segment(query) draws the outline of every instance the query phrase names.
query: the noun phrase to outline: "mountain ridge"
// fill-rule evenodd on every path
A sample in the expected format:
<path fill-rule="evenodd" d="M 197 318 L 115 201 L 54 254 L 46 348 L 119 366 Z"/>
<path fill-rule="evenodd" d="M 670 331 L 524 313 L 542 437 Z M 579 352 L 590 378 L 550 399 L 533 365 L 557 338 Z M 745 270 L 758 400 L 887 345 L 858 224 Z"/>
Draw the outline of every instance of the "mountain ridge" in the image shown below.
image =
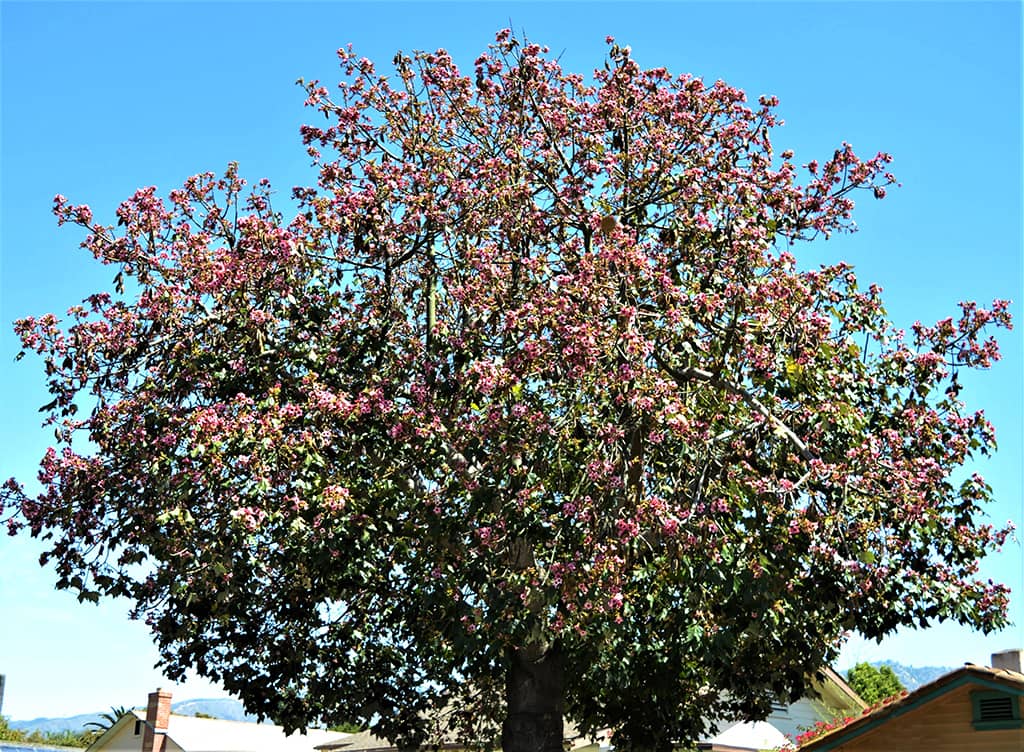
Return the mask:
<path fill-rule="evenodd" d="M 199 713 L 223 720 L 253 722 L 257 720 L 256 716 L 246 713 L 241 702 L 232 698 L 210 698 L 206 699 L 188 699 L 172 703 L 172 714 L 193 716 Z M 75 732 L 82 731 L 86 723 L 103 721 L 101 714 L 108 711 L 99 711 L 95 713 L 90 713 L 58 718 L 42 717 L 26 720 L 10 721 L 9 726 L 14 729 L 28 731 L 53 732 L 70 731 Z"/>
<path fill-rule="evenodd" d="M 867 662 L 874 668 L 879 668 L 884 665 L 890 668 L 908 692 L 912 691 L 923 685 L 931 682 L 945 674 L 953 671 L 959 667 L 941 666 L 912 666 L 888 659 L 887 660 Z M 845 681 L 852 665 L 838 672 Z"/>
<path fill-rule="evenodd" d="M 871 662 L 872 667 L 878 668 L 884 665 L 889 667 L 901 682 L 907 691 L 912 691 L 923 685 L 931 682 L 943 675 L 954 671 L 957 667 L 939 666 L 928 666 L 920 667 L 910 666 L 891 660 Z"/>

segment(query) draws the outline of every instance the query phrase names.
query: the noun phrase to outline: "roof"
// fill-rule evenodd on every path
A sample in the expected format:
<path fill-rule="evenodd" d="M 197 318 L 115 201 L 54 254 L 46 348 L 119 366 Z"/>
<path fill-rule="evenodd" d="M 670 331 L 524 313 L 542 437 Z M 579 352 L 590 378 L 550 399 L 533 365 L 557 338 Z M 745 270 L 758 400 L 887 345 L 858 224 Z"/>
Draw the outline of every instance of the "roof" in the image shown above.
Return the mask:
<path fill-rule="evenodd" d="M 966 684 L 975 685 L 1024 697 L 1024 674 L 1014 671 L 970 664 L 946 674 L 915 690 L 865 713 L 849 723 L 801 745 L 801 752 L 826 752 L 872 730 L 891 719 L 909 712 Z"/>
<path fill-rule="evenodd" d="M 288 736 L 282 727 L 269 724 L 225 720 L 179 715 L 171 713 L 165 736 L 186 752 L 312 752 L 317 746 L 343 740 L 351 734 L 314 729 L 307 729 L 304 735 L 300 730 Z M 145 722 L 146 716 L 144 711 L 135 710 L 123 717 L 89 748 L 104 749 L 100 742 L 113 737 L 114 732 L 125 725 L 140 720 Z"/>
<path fill-rule="evenodd" d="M 370 731 L 363 731 L 339 740 L 326 742 L 317 746 L 318 752 L 394 752 L 395 746 L 385 740 L 375 736 Z M 568 742 L 568 749 L 573 750 L 601 744 L 603 738 L 594 740 L 581 736 L 572 724 L 565 722 L 563 728 L 564 741 Z M 462 750 L 466 748 L 465 744 L 458 741 L 453 733 L 448 732 L 437 744 L 428 745 L 430 749 L 445 750 Z"/>
<path fill-rule="evenodd" d="M 863 709 L 868 707 L 867 703 L 864 701 L 840 674 L 829 667 L 824 667 L 820 672 L 826 681 L 820 683 L 822 684 L 818 691 L 822 691 L 830 685 L 856 706 Z M 816 677 L 813 683 L 818 684 Z"/>
<path fill-rule="evenodd" d="M 383 752 L 396 749 L 393 745 L 386 740 L 375 736 L 369 731 L 363 731 L 351 735 L 344 739 L 329 742 L 316 746 L 322 752 Z M 443 750 L 448 749 L 461 749 L 464 745 L 457 744 L 450 740 L 446 740 L 436 745 L 437 749 Z"/>
<path fill-rule="evenodd" d="M 793 745 L 791 739 L 804 727 L 799 723 L 808 721 L 808 715 L 824 718 L 814 707 L 820 705 L 832 711 L 839 711 L 848 715 L 858 715 L 868 707 L 864 701 L 849 685 L 839 673 L 828 667 L 823 667 L 808 677 L 809 687 L 802 700 L 773 708 L 773 712 L 763 721 L 719 720 L 697 743 L 698 749 L 716 752 L 747 752 L 753 750 L 789 748 Z M 789 715 L 799 703 L 808 701 L 812 702 L 804 715 Z"/>
<path fill-rule="evenodd" d="M 779 749 L 787 747 L 790 742 L 777 728 L 767 721 L 746 722 L 736 723 L 722 731 L 706 742 L 700 743 L 699 748 L 705 748 L 716 751 L 735 750 L 748 750 Z"/>

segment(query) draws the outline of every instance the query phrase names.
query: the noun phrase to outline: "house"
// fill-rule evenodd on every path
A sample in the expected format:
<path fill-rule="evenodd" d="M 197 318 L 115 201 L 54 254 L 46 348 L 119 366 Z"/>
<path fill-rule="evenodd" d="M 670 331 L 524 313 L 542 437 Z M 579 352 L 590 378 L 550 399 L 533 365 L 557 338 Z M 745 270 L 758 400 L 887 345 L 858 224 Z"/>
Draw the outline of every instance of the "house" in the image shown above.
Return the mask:
<path fill-rule="evenodd" d="M 146 713 L 134 710 L 124 715 L 88 747 L 87 752 L 395 752 L 396 747 L 366 731 L 354 734 L 313 729 L 286 735 L 283 728 L 268 724 L 222 720 L 171 714 L 171 692 L 158 690 L 149 695 Z M 566 728 L 566 749 L 572 752 L 597 752 L 608 749 L 606 741 L 584 739 L 567 723 Z M 440 742 L 431 750 L 465 749 L 452 738 Z"/>
<path fill-rule="evenodd" d="M 297 732 L 288 737 L 280 726 L 177 715 L 171 713 L 171 693 L 162 689 L 150 694 L 146 712 L 134 711 L 123 716 L 88 748 L 87 752 L 313 752 L 318 746 L 342 740 L 351 734 L 307 728 L 305 734 Z"/>
<path fill-rule="evenodd" d="M 697 750 L 701 752 L 706 750 L 712 752 L 744 752 L 766 750 L 777 750 L 788 749 L 791 745 L 790 740 L 768 721 L 735 723 L 716 733 L 712 739 L 698 743 Z"/>
<path fill-rule="evenodd" d="M 697 748 L 703 752 L 749 752 L 767 749 L 779 749 L 788 746 L 803 729 L 810 728 L 820 721 L 829 721 L 838 716 L 860 716 L 867 707 L 865 703 L 840 675 L 831 669 L 825 668 L 811 681 L 812 693 L 789 705 L 776 705 L 766 720 L 757 722 L 746 721 L 723 724 L 708 738 L 698 743 Z"/>
<path fill-rule="evenodd" d="M 801 745 L 800 752 L 945 752 L 982 749 L 986 752 L 1021 752 L 1024 748 L 1024 718 L 1021 711 L 1021 698 L 1024 694 L 1023 650 L 1011 650 L 992 655 L 992 667 L 968 664 L 863 715 L 851 722 Z"/>
<path fill-rule="evenodd" d="M 287 736 L 279 726 L 175 715 L 171 713 L 171 694 L 163 689 L 150 694 L 146 712 L 134 711 L 122 717 L 89 747 L 88 752 L 396 752 L 394 745 L 367 732 L 351 734 L 313 729 Z M 806 697 L 788 706 L 778 706 L 766 721 L 729 723 L 721 725 L 710 738 L 698 744 L 698 749 L 710 752 L 749 752 L 782 746 L 802 728 L 812 726 L 819 720 L 829 720 L 837 714 L 860 714 L 866 705 L 839 675 L 826 668 L 812 681 L 813 697 Z M 610 733 L 603 732 L 590 739 L 582 736 L 567 722 L 565 728 L 565 749 L 571 752 L 607 752 L 610 748 Z M 437 750 L 464 749 L 454 738 L 445 738 L 436 745 Z"/>
<path fill-rule="evenodd" d="M 317 748 L 317 752 L 398 752 L 397 748 L 385 740 L 375 737 L 368 730 L 351 735 L 349 738 L 321 745 Z M 568 752 L 607 752 L 609 748 L 607 732 L 600 734 L 594 739 L 583 737 L 570 723 L 564 723 L 563 748 Z M 466 749 L 466 745 L 458 742 L 453 736 L 448 736 L 427 747 L 432 752 L 462 751 Z"/>
<path fill-rule="evenodd" d="M 777 706 L 766 720 L 753 722 L 744 721 L 721 724 L 708 738 L 699 742 L 696 748 L 702 752 L 759 752 L 766 749 L 779 749 L 791 746 L 792 740 L 804 728 L 813 726 L 817 721 L 828 721 L 839 715 L 860 715 L 867 707 L 863 701 L 838 673 L 826 668 L 811 680 L 812 692 L 795 703 Z M 319 746 L 318 752 L 399 752 L 393 745 L 365 731 L 345 739 Z M 612 749 L 610 741 L 611 734 L 608 730 L 597 733 L 593 738 L 583 736 L 567 721 L 564 725 L 564 748 L 569 752 L 607 752 Z M 452 737 L 440 738 L 433 750 L 463 750 L 465 748 Z"/>

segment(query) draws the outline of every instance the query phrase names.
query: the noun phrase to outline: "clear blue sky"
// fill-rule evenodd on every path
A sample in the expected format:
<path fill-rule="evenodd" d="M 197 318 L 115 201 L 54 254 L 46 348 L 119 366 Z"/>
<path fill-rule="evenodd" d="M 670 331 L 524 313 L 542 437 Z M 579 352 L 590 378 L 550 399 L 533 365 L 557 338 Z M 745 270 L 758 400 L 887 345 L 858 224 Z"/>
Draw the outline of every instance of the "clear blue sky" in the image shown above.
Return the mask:
<path fill-rule="evenodd" d="M 80 3 L 2 2 L 2 182 L 0 322 L 0 476 L 30 480 L 49 440 L 36 409 L 46 401 L 40 363 L 30 357 L 15 365 L 10 321 L 23 315 L 65 310 L 88 293 L 110 287 L 111 272 L 77 249 L 79 235 L 56 228 L 49 211 L 54 193 L 91 206 L 103 220 L 139 186 L 156 185 L 163 194 L 197 171 L 220 170 L 233 159 L 250 180 L 266 176 L 281 190 L 314 181 L 296 132 L 314 113 L 304 110 L 296 77 L 337 81 L 334 50 L 347 43 L 385 65 L 397 50 L 448 48 L 466 70 L 499 28 L 510 25 L 561 53 L 565 68 L 587 72 L 601 64 L 607 33 L 632 46 L 640 63 L 727 81 L 752 95 L 776 94 L 787 125 L 773 136 L 778 148 L 795 148 L 799 162 L 825 157 L 844 139 L 864 154 L 887 150 L 903 186 L 884 201 L 863 200 L 856 214 L 861 233 L 798 249 L 801 258 L 817 263 L 843 258 L 856 264 L 861 280 L 884 286 L 890 314 L 904 326 L 953 314 L 960 299 L 1013 298 L 1016 318 L 1022 320 L 1021 7 L 1018 3 L 596 3 L 462 4 Z M 32 540 L 0 537 L 0 673 L 8 674 L 4 714 L 19 719 L 142 703 L 161 680 L 151 668 L 157 656 L 142 625 L 128 622 L 126 602 L 80 607 L 71 595 L 53 592 L 53 573 L 35 565 L 40 549 Z M 997 426 L 1001 452 L 978 468 L 997 490 L 992 520 L 1022 522 L 1022 340 L 1020 327 L 1003 339 L 1005 358 L 995 369 L 967 384 L 971 406 L 985 407 Z M 987 662 L 990 651 L 1024 646 L 1024 598 L 1014 597 L 1014 628 L 988 639 L 956 627 L 912 633 L 876 645 L 852 642 L 843 660 L 890 658 L 921 666 Z M 985 573 L 1023 594 L 1021 545 L 1015 541 L 984 564 Z M 223 694 L 201 682 L 173 688 L 176 699 Z"/>

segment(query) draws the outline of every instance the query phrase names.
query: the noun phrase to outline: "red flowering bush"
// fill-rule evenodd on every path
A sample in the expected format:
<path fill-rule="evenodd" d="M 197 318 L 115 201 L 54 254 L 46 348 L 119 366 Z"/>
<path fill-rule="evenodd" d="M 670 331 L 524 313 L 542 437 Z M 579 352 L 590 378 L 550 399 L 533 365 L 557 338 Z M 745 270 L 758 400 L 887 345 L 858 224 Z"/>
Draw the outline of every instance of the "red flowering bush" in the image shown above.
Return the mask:
<path fill-rule="evenodd" d="M 797 735 L 795 740 L 798 747 L 819 737 L 831 731 L 844 727 L 855 720 L 855 717 L 849 716 L 828 721 L 819 721 L 811 728 Z"/>
<path fill-rule="evenodd" d="M 854 715 L 840 718 L 836 718 L 829 721 L 819 721 L 811 728 L 796 736 L 795 741 L 798 747 L 816 739 L 832 731 L 845 727 L 857 719 Z M 870 705 L 863 710 L 862 716 L 868 715 L 883 707 L 892 703 L 906 696 L 909 693 L 905 690 L 898 694 L 887 697 Z"/>

